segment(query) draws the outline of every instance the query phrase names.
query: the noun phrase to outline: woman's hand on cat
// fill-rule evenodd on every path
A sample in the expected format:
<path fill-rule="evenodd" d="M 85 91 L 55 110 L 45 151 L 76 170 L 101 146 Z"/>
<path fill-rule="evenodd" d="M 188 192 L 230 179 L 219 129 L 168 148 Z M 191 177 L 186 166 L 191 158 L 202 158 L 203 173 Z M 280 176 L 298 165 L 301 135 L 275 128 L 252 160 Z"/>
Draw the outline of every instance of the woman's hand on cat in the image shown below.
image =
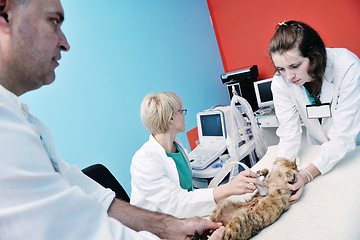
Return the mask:
<path fill-rule="evenodd" d="M 254 192 L 256 189 L 255 183 L 261 186 L 265 186 L 264 185 L 263 181 L 262 181 L 257 178 L 261 176 L 260 175 L 250 170 L 246 170 L 241 172 L 238 175 L 228 183 L 230 187 L 230 191 L 232 191 L 232 195 L 234 194 L 241 195 L 246 193 L 250 193 Z"/>
<path fill-rule="evenodd" d="M 264 183 L 258 179 L 259 175 L 256 173 L 250 170 L 245 170 L 241 172 L 234 178 L 229 182 L 218 187 L 214 189 L 214 199 L 216 203 L 217 203 L 223 199 L 228 197 L 232 195 L 242 195 L 246 193 L 251 193 L 255 191 L 257 187 L 253 184 L 257 184 L 264 187 Z"/>
<path fill-rule="evenodd" d="M 305 178 L 301 173 L 297 172 L 295 173 L 296 177 L 296 182 L 293 184 L 288 183 L 287 186 L 288 184 L 289 189 L 293 191 L 294 193 L 295 194 L 291 195 L 289 199 L 288 200 L 290 204 L 293 204 L 297 202 L 300 198 L 304 189 L 304 186 L 306 182 Z"/>

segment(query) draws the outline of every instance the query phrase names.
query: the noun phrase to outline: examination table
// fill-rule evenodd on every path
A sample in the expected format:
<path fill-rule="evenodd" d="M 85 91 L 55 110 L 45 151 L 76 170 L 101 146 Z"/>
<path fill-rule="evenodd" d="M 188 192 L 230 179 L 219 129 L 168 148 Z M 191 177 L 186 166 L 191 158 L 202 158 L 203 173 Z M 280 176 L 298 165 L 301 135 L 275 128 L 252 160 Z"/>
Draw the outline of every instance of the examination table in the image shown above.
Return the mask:
<path fill-rule="evenodd" d="M 303 193 L 298 202 L 290 206 L 289 210 L 282 215 L 276 222 L 264 229 L 257 235 L 250 239 L 261 240 L 289 240 L 360 240 L 360 234 L 360 147 L 357 147 L 354 151 L 346 155 L 344 159 L 337 164 L 333 169 L 324 175 L 317 176 L 313 181 L 306 185 Z M 271 146 L 264 157 L 255 165 L 251 169 L 254 171 L 265 168 L 271 169 L 272 162 L 274 161 L 277 146 Z M 301 163 L 300 168 L 306 167 L 314 156 L 320 151 L 320 146 L 306 146 L 306 148 L 300 150 L 299 155 Z"/>

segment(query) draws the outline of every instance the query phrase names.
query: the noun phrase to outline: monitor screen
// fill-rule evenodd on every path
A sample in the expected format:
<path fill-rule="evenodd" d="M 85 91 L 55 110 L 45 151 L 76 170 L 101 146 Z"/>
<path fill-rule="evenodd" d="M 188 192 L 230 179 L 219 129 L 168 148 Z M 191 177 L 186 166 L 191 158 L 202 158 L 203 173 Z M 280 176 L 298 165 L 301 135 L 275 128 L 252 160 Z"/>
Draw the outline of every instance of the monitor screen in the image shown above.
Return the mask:
<path fill-rule="evenodd" d="M 218 114 L 202 115 L 201 114 L 200 119 L 202 134 L 204 136 L 223 136 L 223 132 L 222 127 L 221 118 L 220 114 L 216 113 Z"/>
<path fill-rule="evenodd" d="M 273 105 L 273 97 L 271 89 L 272 78 L 270 79 L 261 80 L 254 82 L 254 86 L 257 100 L 259 108 L 264 107 L 268 107 L 272 105 Z"/>
<path fill-rule="evenodd" d="M 230 106 L 219 106 L 214 108 L 210 109 L 197 113 L 196 117 L 197 119 L 198 134 L 199 138 L 199 143 L 202 145 L 209 145 L 207 146 L 215 145 L 217 146 L 226 144 L 227 131 L 227 127 L 230 127 L 230 122 L 226 122 L 231 120 L 230 115 Z M 225 120 L 226 115 L 228 120 Z"/>

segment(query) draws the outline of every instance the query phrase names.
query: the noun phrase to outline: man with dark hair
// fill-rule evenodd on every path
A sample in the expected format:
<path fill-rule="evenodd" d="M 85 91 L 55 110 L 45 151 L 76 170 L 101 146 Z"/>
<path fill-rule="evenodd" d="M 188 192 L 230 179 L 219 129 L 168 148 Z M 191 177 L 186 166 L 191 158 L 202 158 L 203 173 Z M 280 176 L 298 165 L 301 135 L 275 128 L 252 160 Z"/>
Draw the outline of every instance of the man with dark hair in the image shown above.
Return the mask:
<path fill-rule="evenodd" d="M 49 131 L 38 118 L 31 114 L 26 105 L 19 100 L 18 96 L 51 83 L 55 80 L 55 69 L 59 64 L 62 51 L 68 51 L 70 47 L 60 27 L 64 19 L 64 12 L 60 0 L 0 0 L 0 159 L 1 163 L 0 174 L 0 239 L 158 239 L 155 235 L 161 238 L 174 239 L 183 239 L 189 235 L 209 229 L 217 229 L 220 225 L 199 217 L 181 220 L 167 215 L 146 211 L 115 198 L 114 192 L 101 186 L 83 174 L 78 168 L 70 166 L 61 159 L 57 153 Z"/>

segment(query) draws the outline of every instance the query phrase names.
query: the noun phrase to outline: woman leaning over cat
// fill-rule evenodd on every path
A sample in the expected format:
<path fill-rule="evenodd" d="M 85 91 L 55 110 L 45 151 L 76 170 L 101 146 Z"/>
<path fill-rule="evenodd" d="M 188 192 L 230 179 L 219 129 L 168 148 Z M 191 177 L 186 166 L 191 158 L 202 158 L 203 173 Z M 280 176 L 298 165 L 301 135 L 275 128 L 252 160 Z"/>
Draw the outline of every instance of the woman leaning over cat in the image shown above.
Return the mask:
<path fill-rule="evenodd" d="M 272 88 L 275 110 L 280 125 L 277 131 L 280 141 L 278 147 L 277 157 L 290 158 L 297 155 L 300 147 L 302 131 L 301 124 L 304 124 L 307 130 L 307 142 L 312 145 L 321 144 L 321 152 L 313 158 L 312 162 L 297 175 L 297 182 L 289 187 L 293 190 L 299 190 L 288 200 L 292 203 L 296 202 L 303 192 L 304 184 L 309 182 L 318 175 L 327 173 L 349 152 L 355 149 L 356 143 L 360 129 L 360 62 L 358 57 L 347 49 L 335 48 L 325 48 L 324 43 L 316 31 L 304 23 L 296 21 L 287 21 L 280 23 L 269 45 L 269 53 L 273 61 L 276 71 L 272 83 Z"/>
<path fill-rule="evenodd" d="M 192 180 L 192 173 L 187 154 L 182 144 L 176 137 L 177 133 L 185 131 L 185 117 L 186 111 L 181 100 L 175 93 L 167 92 L 160 92 L 162 93 L 151 94 L 145 97 L 141 105 L 141 118 L 144 125 L 151 133 L 148 141 L 137 151 L 133 157 L 130 170 L 132 179 L 131 184 L 132 189 L 131 198 L 131 204 L 150 210 L 166 213 L 179 217 L 201 216 L 210 215 L 217 202 L 231 195 L 239 195 L 252 192 L 256 189 L 253 182 L 263 186 L 262 182 L 256 178 L 257 174 L 249 170 L 242 172 L 231 181 L 216 188 L 212 189 L 193 189 Z"/>

